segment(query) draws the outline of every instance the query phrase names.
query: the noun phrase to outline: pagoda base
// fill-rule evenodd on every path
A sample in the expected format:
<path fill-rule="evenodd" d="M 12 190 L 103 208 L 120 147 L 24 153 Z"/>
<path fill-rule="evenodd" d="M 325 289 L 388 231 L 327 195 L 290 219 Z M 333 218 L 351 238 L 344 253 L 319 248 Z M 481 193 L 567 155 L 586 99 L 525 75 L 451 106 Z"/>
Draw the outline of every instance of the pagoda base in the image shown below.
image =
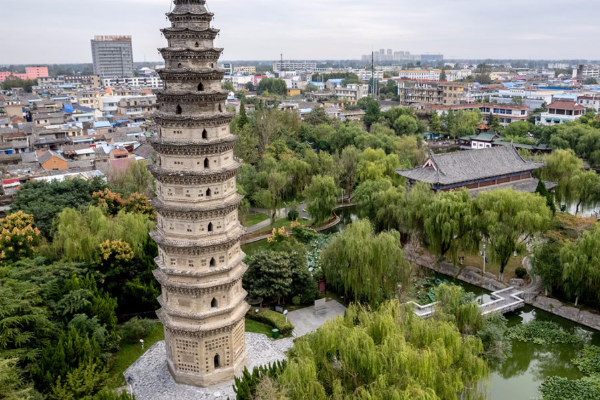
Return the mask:
<path fill-rule="evenodd" d="M 224 382 L 228 382 L 233 380 L 235 376 L 241 375 L 246 364 L 246 356 L 243 356 L 234 366 L 227 368 L 221 368 L 209 374 L 200 375 L 178 371 L 174 367 L 171 361 L 167 359 L 167 366 L 176 383 L 180 384 L 200 387 L 205 388 L 218 385 Z"/>
<path fill-rule="evenodd" d="M 208 387 L 199 387 L 177 382 L 168 365 L 165 342 L 161 341 L 155 344 L 124 372 L 124 377 L 128 382 L 127 391 L 132 390 L 138 400 L 226 400 L 229 396 L 230 400 L 235 400 L 236 396 L 233 390 L 233 379 Z M 256 367 L 283 360 L 287 357 L 283 353 L 293 346 L 293 337 L 274 341 L 261 334 L 251 333 L 245 333 L 246 347 L 246 360 L 237 376 L 241 375 L 244 365 L 251 371 Z"/>

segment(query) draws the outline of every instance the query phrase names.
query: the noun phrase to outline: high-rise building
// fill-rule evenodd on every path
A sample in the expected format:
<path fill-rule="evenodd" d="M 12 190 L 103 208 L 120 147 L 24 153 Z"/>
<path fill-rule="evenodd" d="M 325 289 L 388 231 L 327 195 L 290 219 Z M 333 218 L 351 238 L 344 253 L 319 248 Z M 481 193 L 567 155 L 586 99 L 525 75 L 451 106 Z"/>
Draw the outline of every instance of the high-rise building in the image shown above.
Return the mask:
<path fill-rule="evenodd" d="M 133 77 L 133 62 L 132 41 L 131 36 L 96 36 L 91 42 L 93 61 L 93 66 L 94 74 L 104 77 L 108 76 L 129 77 Z"/>
<path fill-rule="evenodd" d="M 159 135 L 150 141 L 157 153 L 157 163 L 149 168 L 156 179 L 157 198 L 153 202 L 157 215 L 157 228 L 150 234 L 159 247 L 154 274 L 162 288 L 157 315 L 164 325 L 167 365 L 176 382 L 203 387 L 230 380 L 243 369 L 246 360 L 245 341 L 245 315 L 249 308 L 245 300 L 247 294 L 242 286 L 242 278 L 247 268 L 243 261 L 245 255 L 241 250 L 241 237 L 245 230 L 238 220 L 238 207 L 243 197 L 236 192 L 236 174 L 241 164 L 234 156 L 233 150 L 237 136 L 230 134 L 230 123 L 235 113 L 226 111 L 225 104 L 228 92 L 220 87 L 226 70 L 216 68 L 223 49 L 212 47 L 219 30 L 210 27 L 214 15 L 205 8 L 205 0 L 174 0 L 174 10 L 167 14 L 172 26 L 161 31 L 168 41 L 168 47 L 159 50 L 165 61 L 165 68 L 157 71 L 166 86 L 157 93 L 160 110 L 155 115 Z"/>

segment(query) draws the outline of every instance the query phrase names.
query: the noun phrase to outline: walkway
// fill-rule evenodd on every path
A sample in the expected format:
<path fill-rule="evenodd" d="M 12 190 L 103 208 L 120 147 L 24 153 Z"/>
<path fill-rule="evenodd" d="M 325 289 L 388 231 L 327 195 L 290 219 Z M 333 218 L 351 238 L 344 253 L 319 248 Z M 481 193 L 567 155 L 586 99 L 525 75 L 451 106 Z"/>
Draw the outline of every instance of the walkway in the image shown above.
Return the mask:
<path fill-rule="evenodd" d="M 272 223 L 270 218 L 268 219 L 263 221 L 250 227 L 246 228 L 246 232 L 249 232 L 247 233 L 258 231 L 262 229 L 263 228 L 268 227 Z"/>
<path fill-rule="evenodd" d="M 508 288 L 491 293 L 491 296 L 493 300 L 479 306 L 482 311 L 482 316 L 492 312 L 498 312 L 502 314 L 514 311 L 517 309 L 524 307 L 525 303 L 523 299 L 519 297 L 524 293 L 522 291 L 513 287 L 508 287 Z M 432 317 L 437 303 L 437 302 L 422 306 L 412 302 L 410 302 L 416 306 L 415 311 L 416 315 L 426 319 Z"/>
<path fill-rule="evenodd" d="M 287 317 L 294 327 L 295 336 L 298 337 L 317 330 L 320 327 L 328 320 L 333 320 L 335 317 L 344 315 L 346 308 L 336 301 L 332 300 L 325 303 L 326 305 L 322 311 L 316 312 L 314 306 L 304 308 L 294 311 L 288 313 Z"/>

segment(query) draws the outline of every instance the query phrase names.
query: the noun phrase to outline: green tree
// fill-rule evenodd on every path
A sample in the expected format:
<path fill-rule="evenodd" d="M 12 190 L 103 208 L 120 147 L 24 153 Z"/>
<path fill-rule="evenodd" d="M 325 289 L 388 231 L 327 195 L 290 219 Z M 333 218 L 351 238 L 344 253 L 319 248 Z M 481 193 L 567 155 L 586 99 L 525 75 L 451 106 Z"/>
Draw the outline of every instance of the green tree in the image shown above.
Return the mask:
<path fill-rule="evenodd" d="M 284 80 L 275 78 L 263 78 L 259 83 L 257 87 L 257 91 L 259 95 L 263 95 L 266 92 L 277 95 L 284 96 L 287 91 L 287 86 Z"/>
<path fill-rule="evenodd" d="M 578 173 L 583 167 L 583 163 L 581 159 L 577 158 L 575 154 L 572 150 L 560 150 L 555 150 L 545 158 L 546 165 L 539 172 L 541 180 L 556 182 L 558 183 L 557 194 L 559 200 L 564 197 L 568 199 L 573 197 L 572 195 L 573 189 L 571 177 Z"/>
<path fill-rule="evenodd" d="M 551 219 L 551 212 L 546 203 L 546 199 L 536 194 L 519 192 L 509 189 L 504 189 L 480 193 L 474 201 L 479 211 L 479 216 L 478 220 L 479 230 L 483 236 L 491 245 L 493 255 L 500 264 L 500 279 L 502 282 L 504 270 L 514 251 L 523 250 L 525 241 L 535 234 L 546 230 L 549 226 Z"/>
<path fill-rule="evenodd" d="M 28 385 L 24 383 L 23 373 L 17 364 L 20 359 L 16 358 L 9 359 L 5 358 L 0 358 L 0 399 L 7 400 L 31 400 L 38 397 L 36 392 Z"/>
<path fill-rule="evenodd" d="M 543 180 L 539 180 L 538 185 L 535 192 L 541 196 L 546 199 L 547 205 L 550 209 L 552 211 L 553 215 L 556 213 L 556 207 L 554 203 L 554 199 L 552 195 L 548 191 Z"/>
<path fill-rule="evenodd" d="M 339 399 L 382 399 L 386 398 L 420 400 L 473 398 L 476 394 L 479 380 L 489 375 L 485 360 L 480 355 L 483 349 L 481 341 L 473 336 L 462 336 L 453 323 L 433 319 L 423 320 L 394 300 L 383 304 L 375 311 L 356 305 L 349 306 L 344 316 L 328 322 L 312 335 L 305 336 L 295 341 L 294 346 L 289 352 L 288 364 L 281 375 L 276 378 L 275 389 L 282 396 L 269 398 L 297 400 L 309 398 L 316 400 Z"/>
<path fill-rule="evenodd" d="M 360 218 L 367 218 L 372 221 L 376 221 L 378 208 L 375 199 L 378 195 L 378 193 L 384 192 L 391 188 L 392 186 L 391 182 L 386 179 L 381 179 L 377 180 L 368 180 L 361 183 L 354 192 L 354 201 L 357 206 L 357 212 Z"/>
<path fill-rule="evenodd" d="M 243 128 L 244 126 L 245 125 L 249 123 L 249 120 L 247 116 L 245 107 L 245 103 L 243 100 L 240 104 L 240 112 L 237 121 L 239 128 Z"/>
<path fill-rule="evenodd" d="M 331 217 L 332 212 L 336 205 L 339 192 L 332 177 L 317 175 L 312 178 L 311 184 L 307 186 L 304 192 L 307 198 L 308 202 L 307 212 L 315 219 L 315 223 L 319 223 L 325 221 Z"/>
<path fill-rule="evenodd" d="M 139 161 L 130 163 L 124 171 L 117 171 L 109 172 L 109 176 L 108 180 L 110 184 L 115 186 L 120 189 L 125 198 L 127 198 L 134 193 L 140 193 L 150 197 L 153 193 L 154 179 L 148 168 L 148 162 L 144 159 Z"/>
<path fill-rule="evenodd" d="M 595 78 L 588 78 L 584 80 L 583 84 L 588 85 L 596 85 L 597 83 L 597 79 Z"/>
<path fill-rule="evenodd" d="M 304 121 L 309 124 L 316 126 L 323 124 L 330 124 L 331 120 L 324 108 L 319 106 L 311 108 L 313 109 L 304 117 Z"/>
<path fill-rule="evenodd" d="M 476 211 L 468 189 L 462 189 L 461 191 L 443 192 L 436 195 L 425 212 L 424 226 L 427 240 L 433 250 L 438 257 L 438 263 L 449 251 L 453 261 L 456 264 L 459 249 L 468 250 L 477 248 L 478 240 L 476 228 L 477 224 Z"/>
<path fill-rule="evenodd" d="M 364 301 L 374 306 L 394 297 L 399 294 L 399 285 L 406 283 L 410 273 L 410 266 L 404 259 L 404 255 L 400 243 L 400 236 L 397 231 L 383 232 L 376 236 L 370 222 L 366 220 L 358 220 L 348 227 L 340 234 L 332 239 L 321 255 L 324 271 L 328 284 L 356 301 Z"/>
<path fill-rule="evenodd" d="M 596 226 L 593 230 L 584 232 L 582 237 L 574 243 L 572 242 L 567 243 L 560 251 L 560 260 L 564 267 L 563 274 L 564 288 L 568 295 L 575 297 L 575 305 L 577 305 L 580 297 L 588 293 L 593 294 L 594 300 L 600 299 L 600 287 L 598 277 L 600 274 L 600 254 L 598 250 L 600 247 L 600 229 Z"/>
<path fill-rule="evenodd" d="M 234 92 L 235 90 L 235 89 L 232 82 L 231 82 L 228 81 L 221 84 L 221 88 L 224 90 L 228 90 L 230 92 Z"/>
<path fill-rule="evenodd" d="M 364 121 L 368 130 L 374 122 L 378 122 L 381 115 L 381 110 L 378 102 L 373 100 L 368 103 L 365 113 L 364 117 Z"/>
<path fill-rule="evenodd" d="M 48 397 L 52 400 L 93 400 L 93 396 L 103 388 L 108 378 L 108 374 L 101 364 L 97 362 L 88 361 L 88 362 L 79 366 L 71 371 L 67 372 L 66 376 L 59 376 L 55 386 L 53 386 L 52 391 Z"/>
<path fill-rule="evenodd" d="M 279 305 L 285 297 L 292 293 L 292 272 L 295 267 L 294 263 L 299 263 L 298 258 L 296 254 L 287 254 L 282 252 L 264 251 L 260 251 L 248 259 L 248 270 L 244 276 L 244 286 L 250 295 L 255 298 L 276 298 Z"/>
<path fill-rule="evenodd" d="M 445 71 L 445 67 L 443 67 L 440 75 L 440 81 L 445 81 L 447 80 L 447 76 Z"/>
<path fill-rule="evenodd" d="M 29 282 L 21 282 L 10 279 L 4 279 L 0 286 L 0 333 L 0 358 L 19 358 L 21 362 L 27 364 L 35 360 L 39 355 L 39 348 L 49 341 L 56 331 L 56 327 L 50 320 L 48 311 L 44 306 L 39 287 Z"/>
<path fill-rule="evenodd" d="M 319 90 L 319 88 L 315 85 L 311 83 L 308 83 L 305 87 L 305 92 L 310 93 L 314 92 L 318 92 Z"/>
<path fill-rule="evenodd" d="M 54 218 L 64 209 L 68 207 L 75 208 L 88 206 L 92 201 L 92 194 L 102 190 L 106 187 L 105 183 L 99 178 L 87 181 L 79 178 L 74 179 L 68 179 L 61 182 L 57 181 L 48 182 L 40 181 L 30 181 L 21 186 L 11 207 L 10 213 L 21 211 L 27 214 L 33 215 L 36 227 L 41 231 L 43 235 L 49 239 Z"/>
<path fill-rule="evenodd" d="M 582 204 L 587 205 L 595 205 L 600 199 L 600 176 L 595 171 L 591 170 L 592 171 L 577 171 L 574 175 L 570 177 L 570 184 L 572 189 L 573 197 L 577 202 L 576 209 L 576 215 L 579 211 L 579 209 Z"/>
<path fill-rule="evenodd" d="M 430 131 L 433 133 L 439 133 L 442 131 L 442 127 L 441 120 L 437 112 L 434 112 L 431 117 L 430 120 Z"/>
<path fill-rule="evenodd" d="M 510 138 L 516 137 L 523 138 L 527 137 L 530 129 L 530 124 L 526 121 L 520 121 L 516 122 L 511 122 L 502 132 L 503 136 Z"/>
<path fill-rule="evenodd" d="M 499 118 L 496 116 L 491 114 L 488 118 L 488 125 L 490 126 L 490 130 L 493 132 L 497 132 L 502 131 L 503 127 L 500 123 Z"/>

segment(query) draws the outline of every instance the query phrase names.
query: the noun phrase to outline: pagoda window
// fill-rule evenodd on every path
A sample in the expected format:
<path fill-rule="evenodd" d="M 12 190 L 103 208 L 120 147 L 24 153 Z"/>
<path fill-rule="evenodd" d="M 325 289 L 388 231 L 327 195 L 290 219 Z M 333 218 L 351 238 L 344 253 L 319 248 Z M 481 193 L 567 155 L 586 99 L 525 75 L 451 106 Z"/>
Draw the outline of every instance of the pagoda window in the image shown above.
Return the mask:
<path fill-rule="evenodd" d="M 222 112 L 222 106 L 220 103 L 218 107 L 219 112 Z"/>
<path fill-rule="evenodd" d="M 198 91 L 204 91 L 204 85 L 200 82 L 198 85 Z"/>
<path fill-rule="evenodd" d="M 214 267 L 216 266 L 216 262 L 214 258 L 211 258 L 211 260 L 209 264 L 210 267 Z"/>
<path fill-rule="evenodd" d="M 218 304 L 216 298 L 213 298 L 211 302 L 211 308 L 217 308 L 218 306 Z"/>
<path fill-rule="evenodd" d="M 214 357 L 214 367 L 215 369 L 219 369 L 220 367 L 220 358 L 218 354 L 217 353 Z"/>
<path fill-rule="evenodd" d="M 195 44 L 196 49 L 198 46 L 199 48 L 199 44 L 197 41 Z"/>
<path fill-rule="evenodd" d="M 182 63 L 178 63 L 178 67 L 177 65 L 178 68 L 182 68 Z"/>
<path fill-rule="evenodd" d="M 206 194 L 207 197 L 210 197 L 211 195 L 211 191 L 210 189 L 211 188 L 207 189 Z"/>
<path fill-rule="evenodd" d="M 180 105 L 177 105 L 176 112 L 177 116 L 178 115 L 182 114 L 182 109 Z"/>
<path fill-rule="evenodd" d="M 202 139 L 207 139 L 207 132 L 205 128 L 202 133 Z"/>
<path fill-rule="evenodd" d="M 207 231 L 208 229 L 208 232 L 213 232 L 213 225 L 214 224 L 210 223 L 208 225 Z"/>
<path fill-rule="evenodd" d="M 210 163 L 208 159 L 209 158 L 205 158 L 204 163 L 204 168 L 206 169 L 210 168 Z"/>

